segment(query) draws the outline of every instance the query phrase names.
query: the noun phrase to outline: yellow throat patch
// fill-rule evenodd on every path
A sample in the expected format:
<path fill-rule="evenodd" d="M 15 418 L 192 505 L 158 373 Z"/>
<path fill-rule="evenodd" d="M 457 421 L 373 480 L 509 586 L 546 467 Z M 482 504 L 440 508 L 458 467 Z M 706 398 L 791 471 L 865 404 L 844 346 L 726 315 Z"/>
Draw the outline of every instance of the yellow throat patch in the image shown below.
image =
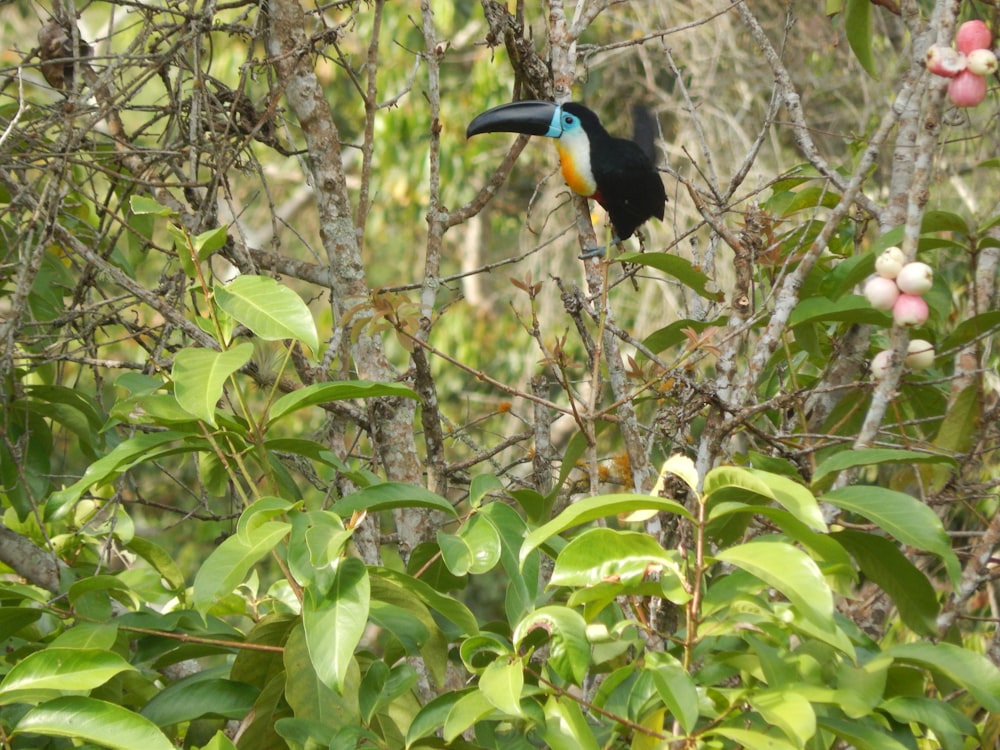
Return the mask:
<path fill-rule="evenodd" d="M 590 162 L 589 142 L 585 134 L 574 135 L 565 134 L 554 142 L 559 154 L 562 174 L 567 185 L 576 193 L 587 197 L 591 196 L 598 190 L 593 175 Z"/>

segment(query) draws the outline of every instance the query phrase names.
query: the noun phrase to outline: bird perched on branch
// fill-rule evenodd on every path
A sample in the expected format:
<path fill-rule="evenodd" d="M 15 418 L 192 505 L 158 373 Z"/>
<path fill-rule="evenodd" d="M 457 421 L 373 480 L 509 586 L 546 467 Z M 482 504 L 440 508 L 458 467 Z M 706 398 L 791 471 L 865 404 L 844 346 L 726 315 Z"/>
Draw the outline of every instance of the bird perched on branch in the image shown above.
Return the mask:
<path fill-rule="evenodd" d="M 568 186 L 576 193 L 595 200 L 607 210 L 615 233 L 614 242 L 629 239 L 641 224 L 651 218 L 663 219 L 666 200 L 665 189 L 650 154 L 634 141 L 611 136 L 601 124 L 597 115 L 583 105 L 573 102 L 560 105 L 543 101 L 519 101 L 498 106 L 478 115 L 467 128 L 467 137 L 490 132 L 512 132 L 553 138 L 560 158 L 562 174 Z M 581 257 L 591 257 L 604 253 L 603 246 L 586 251 Z"/>

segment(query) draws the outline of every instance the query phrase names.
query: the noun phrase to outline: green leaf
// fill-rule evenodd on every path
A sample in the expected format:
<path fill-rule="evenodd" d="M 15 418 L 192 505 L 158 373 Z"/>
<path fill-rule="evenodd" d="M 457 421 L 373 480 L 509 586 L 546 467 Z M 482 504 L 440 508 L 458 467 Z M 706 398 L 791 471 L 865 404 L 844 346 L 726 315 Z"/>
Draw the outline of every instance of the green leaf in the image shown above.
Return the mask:
<path fill-rule="evenodd" d="M 949 538 L 936 514 L 920 501 L 906 494 L 880 487 L 868 486 L 851 486 L 834 490 L 825 494 L 822 499 L 840 508 L 863 516 L 902 543 L 939 555 L 945 563 L 951 580 L 957 584 L 961 575 L 960 563 L 951 548 Z"/>
<path fill-rule="evenodd" d="M 562 586 L 589 586 L 608 580 L 622 581 L 627 584 L 641 582 L 652 570 L 663 569 L 679 574 L 677 561 L 648 534 L 603 528 L 593 528 L 585 531 L 572 540 L 558 555 L 552 575 L 551 585 Z"/>
<path fill-rule="evenodd" d="M 503 484 L 497 476 L 493 474 L 478 474 L 473 479 L 470 486 L 468 504 L 475 509 L 482 505 L 484 500 L 489 493 L 494 492 L 500 493 L 504 490 Z"/>
<path fill-rule="evenodd" d="M 406 747 L 409 748 L 412 744 L 433 733 L 443 726 L 449 715 L 459 701 L 470 694 L 477 694 L 477 699 L 489 705 L 476 686 L 462 690 L 446 692 L 426 703 L 417 713 L 407 730 Z M 491 705 L 488 711 L 492 711 Z"/>
<path fill-rule="evenodd" d="M 729 727 L 719 727 L 705 731 L 705 736 L 720 736 L 732 740 L 745 750 L 796 750 L 802 746 L 792 744 L 783 739 L 756 731 Z"/>
<path fill-rule="evenodd" d="M 257 689 L 245 683 L 219 678 L 206 678 L 201 675 L 173 683 L 157 694 L 143 707 L 141 714 L 162 728 L 208 716 L 230 719 L 242 719 L 250 712 L 259 693 Z"/>
<path fill-rule="evenodd" d="M 860 750 L 910 750 L 907 746 L 890 736 L 889 732 L 869 717 L 861 717 L 849 720 L 829 715 L 819 715 L 818 720 L 819 725 Z"/>
<path fill-rule="evenodd" d="M 314 320 L 307 306 L 296 293 L 273 278 L 249 275 L 241 275 L 227 285 L 214 288 L 215 298 L 220 307 L 262 339 L 267 340 L 293 339 L 310 347 L 314 353 L 319 349 L 318 335 Z"/>
<path fill-rule="evenodd" d="M 720 301 L 724 300 L 724 294 L 716 288 L 715 282 L 702 271 L 687 260 L 677 255 L 666 253 L 655 252 L 639 253 L 632 252 L 619 255 L 617 261 L 624 263 L 630 263 L 656 269 L 673 277 L 700 296 L 713 301 Z"/>
<path fill-rule="evenodd" d="M 138 536 L 133 536 L 126 546 L 131 551 L 146 561 L 160 576 L 171 591 L 182 592 L 186 584 L 185 576 L 169 554 L 160 546 L 144 537 Z"/>
<path fill-rule="evenodd" d="M 904 623 L 915 632 L 925 636 L 933 636 L 937 634 L 936 618 L 940 610 L 936 591 L 926 575 L 911 563 L 895 544 L 881 536 L 849 530 L 833 533 L 833 538 L 842 544 L 856 560 L 862 572 L 888 594 L 895 604 Z"/>
<path fill-rule="evenodd" d="M 699 714 L 699 701 L 697 689 L 693 679 L 675 658 L 665 653 L 647 652 L 645 660 L 645 667 L 652 675 L 657 692 L 672 715 L 680 724 L 684 731 L 689 733 L 694 730 Z"/>
<path fill-rule="evenodd" d="M 338 561 L 332 585 L 328 592 L 320 592 L 312 588 L 306 589 L 302 607 L 303 622 L 310 660 L 320 680 L 329 687 L 341 692 L 357 646 L 367 624 L 371 599 L 370 583 L 367 570 L 361 560 L 349 556 Z"/>
<path fill-rule="evenodd" d="M 677 320 L 664 327 L 657 330 L 647 336 L 643 341 L 644 348 L 654 353 L 659 353 L 671 347 L 686 343 L 689 339 L 685 332 L 688 328 L 698 333 L 703 333 L 707 328 L 724 326 L 728 320 L 724 317 L 720 317 L 710 321 L 698 321 L 687 319 Z"/>
<path fill-rule="evenodd" d="M 888 313 L 873 309 L 866 299 L 860 295 L 848 294 L 832 300 L 822 296 L 805 297 L 795 306 L 789 318 L 789 325 L 793 327 L 812 322 L 846 322 L 862 324 L 885 325 L 889 320 Z"/>
<path fill-rule="evenodd" d="M 995 334 L 1000 325 L 1000 310 L 993 310 L 960 320 L 950 331 L 939 346 L 939 350 L 946 351 L 962 346 L 980 336 Z"/>
<path fill-rule="evenodd" d="M 458 515 L 450 502 L 444 498 L 420 486 L 397 482 L 384 482 L 363 489 L 343 498 L 332 506 L 332 510 L 343 517 L 347 517 L 356 512 L 364 511 L 373 512 L 406 508 L 424 508 L 440 511 L 454 518 Z"/>
<path fill-rule="evenodd" d="M 983 707 L 992 712 L 1000 712 L 1000 670 L 987 658 L 970 650 L 945 642 L 935 644 L 920 642 L 914 642 L 891 647 L 883 651 L 883 655 L 890 657 L 896 661 L 924 668 L 942 675 L 966 689 Z"/>
<path fill-rule="evenodd" d="M 943 750 L 962 750 L 964 746 L 964 738 L 977 736 L 976 726 L 969 718 L 951 705 L 941 700 L 919 696 L 896 696 L 882 703 L 879 709 L 888 713 L 899 723 L 918 723 L 931 729 L 941 743 Z"/>
<path fill-rule="evenodd" d="M 385 568 L 375 567 L 369 573 L 374 577 L 383 578 L 409 591 L 418 597 L 425 605 L 434 610 L 460 628 L 463 635 L 474 635 L 479 631 L 478 622 L 475 616 L 467 606 L 453 597 L 447 596 L 436 591 L 422 580 L 414 578 L 403 573 Z"/>
<path fill-rule="evenodd" d="M 256 528 L 248 542 L 235 535 L 227 538 L 203 561 L 196 574 L 193 589 L 193 604 L 200 612 L 205 613 L 221 598 L 230 594 L 246 577 L 252 566 L 269 553 L 289 532 L 291 525 L 283 522 L 267 522 Z"/>
<path fill-rule="evenodd" d="M 0 703 L 36 703 L 69 693 L 89 691 L 100 686 L 116 675 L 124 671 L 134 671 L 134 667 L 115 652 L 105 650 L 50 647 L 41 651 L 37 651 L 16 662 L 0 683 Z"/>
<path fill-rule="evenodd" d="M 174 210 L 164 206 L 156 201 L 147 197 L 140 195 L 130 195 L 129 200 L 130 208 L 133 214 L 142 215 L 169 216 L 177 215 Z"/>
<path fill-rule="evenodd" d="M 817 723 L 815 710 L 807 699 L 793 688 L 756 691 L 749 696 L 750 704 L 768 724 L 780 728 L 790 740 L 800 747 L 805 747 L 808 740 L 815 736 Z"/>
<path fill-rule="evenodd" d="M 800 613 L 820 628 L 828 631 L 833 628 L 833 598 L 832 593 L 815 561 L 797 548 L 784 542 L 759 539 L 724 550 L 716 555 L 716 559 L 736 566 L 750 573 L 786 596 Z"/>
<path fill-rule="evenodd" d="M 814 486 L 827 476 L 854 467 L 861 466 L 889 464 L 940 463 L 955 467 L 958 463 L 950 456 L 900 449 L 869 448 L 845 450 L 835 454 L 821 462 L 814 473 L 812 481 Z"/>
<path fill-rule="evenodd" d="M 853 52 L 862 66 L 872 78 L 879 79 L 878 72 L 873 53 L 872 8 L 871 0 L 846 0 L 844 15 L 846 36 Z"/>
<path fill-rule="evenodd" d="M 202 438 L 194 438 L 184 433 L 169 431 L 162 432 L 139 434 L 124 441 L 103 457 L 90 464 L 82 477 L 76 483 L 51 495 L 46 503 L 47 519 L 54 520 L 60 516 L 88 490 L 95 485 L 104 484 L 116 478 L 125 471 L 140 463 L 149 462 L 173 453 L 197 450 L 208 446 Z"/>
<path fill-rule="evenodd" d="M 493 713 L 495 708 L 479 690 L 463 695 L 451 706 L 443 724 L 442 735 L 446 743 L 450 743 L 480 720 Z"/>
<path fill-rule="evenodd" d="M 175 750 L 174 746 L 155 724 L 140 715 L 121 706 L 83 696 L 61 697 L 32 709 L 19 722 L 13 734 L 39 734 L 44 736 L 65 737 L 77 742 L 85 741 L 116 750 Z"/>
<path fill-rule="evenodd" d="M 470 566 L 468 572 L 475 575 L 483 574 L 493 569 L 501 559 L 501 547 L 500 536 L 496 528 L 486 518 L 476 513 L 464 524 L 458 530 L 457 535 L 468 546 L 471 555 Z"/>
<path fill-rule="evenodd" d="M 526 538 L 521 548 L 519 558 L 522 564 L 530 553 L 553 537 L 572 527 L 584 524 L 596 519 L 639 511 L 652 510 L 676 514 L 693 521 L 690 511 L 675 501 L 648 495 L 632 494 L 612 494 L 595 496 L 576 501 L 554 519 L 530 533 Z"/>
<path fill-rule="evenodd" d="M 174 358 L 171 376 L 174 383 L 174 394 L 181 407 L 199 419 L 215 427 L 215 411 L 229 377 L 249 362 L 253 353 L 253 343 L 242 343 L 226 351 L 219 352 L 202 348 L 188 348 L 177 352 Z"/>
<path fill-rule="evenodd" d="M 560 699 L 550 696 L 544 707 L 546 722 L 543 738 L 546 747 L 552 750 L 600 750 L 600 746 L 577 701 L 568 699 Z"/>
<path fill-rule="evenodd" d="M 586 634 L 586 623 L 579 613 L 567 607 L 552 605 L 535 610 L 519 623 L 515 629 L 513 639 L 519 650 L 524 639 L 536 628 L 542 629 L 549 634 L 549 654 L 546 664 L 563 678 L 581 686 L 590 662 L 590 647 Z"/>
<path fill-rule="evenodd" d="M 275 401 L 270 410 L 269 416 L 272 424 L 282 418 L 307 407 L 342 400 L 368 398 L 391 397 L 417 399 L 417 395 L 409 388 L 397 383 L 378 383 L 367 381 L 339 381 L 312 384 L 286 394 Z"/>
<path fill-rule="evenodd" d="M 191 238 L 193 246 L 197 254 L 198 260 L 205 260 L 214 252 L 224 246 L 227 239 L 228 229 L 226 226 L 221 226 L 214 229 L 208 230 L 197 235 Z"/>
<path fill-rule="evenodd" d="M 520 658 L 512 657 L 508 659 L 502 657 L 497 659 L 487 666 L 480 677 L 479 688 L 488 701 L 499 710 L 511 716 L 521 716 L 520 698 L 524 683 L 523 666 Z"/>

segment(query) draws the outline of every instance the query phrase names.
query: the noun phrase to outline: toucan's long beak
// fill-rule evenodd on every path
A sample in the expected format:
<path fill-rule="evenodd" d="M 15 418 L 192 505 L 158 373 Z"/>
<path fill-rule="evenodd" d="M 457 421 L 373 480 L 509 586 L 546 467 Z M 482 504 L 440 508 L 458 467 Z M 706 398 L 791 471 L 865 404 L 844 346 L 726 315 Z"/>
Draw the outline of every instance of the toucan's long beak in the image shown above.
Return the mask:
<path fill-rule="evenodd" d="M 507 132 L 554 137 L 559 137 L 562 131 L 559 125 L 560 107 L 550 102 L 529 100 L 510 103 L 498 106 L 478 115 L 467 128 L 467 138 L 481 133 L 498 132 Z"/>

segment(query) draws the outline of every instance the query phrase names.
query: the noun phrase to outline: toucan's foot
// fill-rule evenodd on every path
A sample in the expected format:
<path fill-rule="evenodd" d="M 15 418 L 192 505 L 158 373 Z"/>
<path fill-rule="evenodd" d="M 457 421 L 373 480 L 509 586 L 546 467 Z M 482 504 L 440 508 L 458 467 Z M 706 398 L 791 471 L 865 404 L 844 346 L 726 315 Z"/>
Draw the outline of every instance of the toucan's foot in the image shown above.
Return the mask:
<path fill-rule="evenodd" d="M 598 247 L 587 248 L 578 256 L 582 260 L 598 257 L 603 257 L 606 252 L 606 246 L 596 246 Z"/>

